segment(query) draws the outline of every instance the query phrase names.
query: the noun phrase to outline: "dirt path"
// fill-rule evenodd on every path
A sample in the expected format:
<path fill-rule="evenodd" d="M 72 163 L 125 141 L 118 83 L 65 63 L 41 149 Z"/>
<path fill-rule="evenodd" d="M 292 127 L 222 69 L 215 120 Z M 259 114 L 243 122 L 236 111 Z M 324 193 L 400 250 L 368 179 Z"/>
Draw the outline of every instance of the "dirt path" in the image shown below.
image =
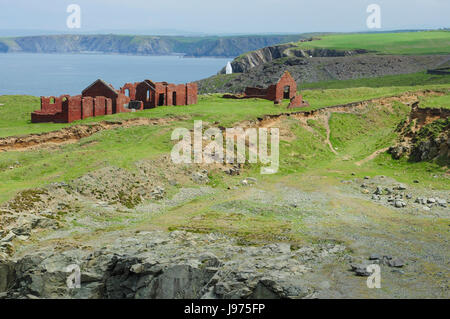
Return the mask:
<path fill-rule="evenodd" d="M 379 155 L 380 154 L 386 152 L 389 148 L 390 147 L 385 147 L 387 148 L 380 149 L 376 151 L 367 157 L 362 160 L 355 163 L 358 166 L 360 166 L 373 159 Z"/>
<path fill-rule="evenodd" d="M 331 113 L 330 112 L 324 123 L 326 130 L 327 135 L 326 140 L 326 142 L 330 148 L 330 149 L 334 154 L 338 155 L 337 151 L 336 151 L 332 145 L 331 140 L 330 142 L 330 137 L 331 131 L 329 126 L 329 122 L 331 115 Z"/>

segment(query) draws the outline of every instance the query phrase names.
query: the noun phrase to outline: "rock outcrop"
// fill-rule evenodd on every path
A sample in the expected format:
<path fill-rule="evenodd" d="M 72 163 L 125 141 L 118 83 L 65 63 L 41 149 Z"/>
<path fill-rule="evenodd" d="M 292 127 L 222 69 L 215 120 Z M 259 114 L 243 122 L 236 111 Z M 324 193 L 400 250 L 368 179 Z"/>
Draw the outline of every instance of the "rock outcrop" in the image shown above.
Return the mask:
<path fill-rule="evenodd" d="M 396 145 L 391 147 L 388 151 L 396 160 L 406 156 L 412 161 L 434 161 L 445 165 L 450 163 L 450 110 L 442 108 L 438 109 L 434 108 L 419 108 L 419 103 L 417 102 L 412 105 L 412 110 L 410 116 L 398 126 L 397 130 L 400 135 L 400 140 Z"/>
<path fill-rule="evenodd" d="M 249 52 L 238 57 L 231 62 L 232 68 L 234 73 L 243 73 L 248 71 L 251 69 L 280 58 L 297 57 L 301 58 L 320 57 L 336 57 L 351 56 L 368 52 L 365 50 L 350 50 L 318 49 L 313 49 L 307 50 L 299 49 L 297 44 L 293 43 L 288 43 L 266 47 L 261 49 Z M 218 73 L 222 74 L 226 74 L 225 67 Z"/>
<path fill-rule="evenodd" d="M 245 72 L 230 74 L 220 74 L 198 81 L 199 93 L 240 93 L 247 87 L 264 87 L 276 81 L 287 69 L 299 85 L 306 83 L 376 77 L 420 72 L 432 67 L 436 67 L 449 60 L 450 55 L 399 56 L 395 55 L 357 54 L 355 50 L 350 52 L 340 51 L 338 55 L 334 50 L 315 50 L 317 56 L 305 57 L 299 52 L 293 53 L 287 49 L 289 56 L 272 59 L 276 51 L 266 50 L 258 50 L 259 53 L 251 53 L 232 62 L 234 72 Z M 266 51 L 271 53 L 263 55 Z"/>
<path fill-rule="evenodd" d="M 137 233 L 134 237 L 120 238 L 101 248 L 91 249 L 87 247 L 60 251 L 55 247 L 44 248 L 15 260 L 0 262 L 0 295 L 7 298 L 131 298 L 135 299 L 184 298 L 224 299 L 235 298 L 303 298 L 312 292 L 306 281 L 302 280 L 302 275 L 310 271 L 314 264 L 327 258 L 336 259 L 345 249 L 343 245 L 329 244 L 318 244 L 296 249 L 285 243 L 273 244 L 260 247 L 252 246 L 239 246 L 234 240 L 224 236 L 212 234 L 205 235 L 176 231 L 170 233 L 154 231 Z M 72 269 L 79 269 L 80 288 L 71 285 L 73 277 Z"/>

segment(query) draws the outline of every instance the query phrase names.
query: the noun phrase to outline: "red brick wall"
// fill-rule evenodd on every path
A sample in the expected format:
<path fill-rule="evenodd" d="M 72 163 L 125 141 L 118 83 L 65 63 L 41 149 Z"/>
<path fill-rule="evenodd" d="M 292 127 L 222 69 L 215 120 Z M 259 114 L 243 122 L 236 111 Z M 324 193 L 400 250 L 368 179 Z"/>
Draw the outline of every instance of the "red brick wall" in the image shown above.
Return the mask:
<path fill-rule="evenodd" d="M 63 114 L 62 112 L 54 113 L 48 114 L 50 113 L 39 113 L 39 110 L 35 112 L 31 113 L 31 122 L 34 123 L 44 123 L 49 122 L 60 123 L 64 123 L 66 122 L 64 118 L 63 119 Z"/>
<path fill-rule="evenodd" d="M 81 105 L 82 97 L 83 96 L 79 95 L 78 96 L 70 97 L 63 105 L 63 113 L 65 113 L 66 121 L 68 123 L 70 123 L 76 120 L 80 120 L 82 117 L 82 109 L 81 111 L 82 106 Z M 66 110 L 64 110 L 64 106 L 66 106 Z"/>
<path fill-rule="evenodd" d="M 269 90 L 261 88 L 247 87 L 245 90 L 245 95 L 249 97 L 258 96 L 264 96 L 264 98 L 267 94 L 267 91 Z"/>
<path fill-rule="evenodd" d="M 187 91 L 186 86 L 185 84 L 178 84 L 180 85 L 176 85 L 175 94 L 176 92 L 176 102 L 171 104 L 178 106 L 186 105 L 186 95 Z M 173 92 L 171 98 L 173 99 Z"/>
<path fill-rule="evenodd" d="M 106 98 L 102 96 L 99 96 L 95 98 L 94 103 L 94 116 L 101 116 L 106 114 Z"/>
<path fill-rule="evenodd" d="M 145 109 L 152 108 L 156 107 L 155 97 L 155 93 L 145 81 L 141 82 L 136 85 L 136 93 L 135 98 L 136 100 L 144 102 L 144 107 Z M 149 92 L 149 99 L 147 99 L 147 92 Z"/>
<path fill-rule="evenodd" d="M 113 114 L 112 111 L 112 100 L 108 98 L 106 98 L 106 115 L 110 115 Z"/>
<path fill-rule="evenodd" d="M 165 101 L 165 105 L 170 106 L 174 105 L 173 100 L 173 93 L 176 92 L 177 92 L 177 86 L 174 84 L 168 84 L 166 87 L 166 93 L 165 91 L 166 96 Z M 178 100 L 178 97 L 175 98 Z M 176 102 L 178 102 L 177 100 Z"/>
<path fill-rule="evenodd" d="M 48 97 L 41 97 L 41 111 L 44 113 L 52 113 L 61 112 L 62 110 L 62 102 L 63 98 L 67 98 L 69 96 L 67 95 L 63 95 L 59 97 L 52 96 Z"/>
<path fill-rule="evenodd" d="M 297 88 L 297 84 L 288 71 L 286 71 L 277 83 L 278 84 L 273 84 L 264 89 L 262 88 L 257 88 L 247 87 L 245 90 L 245 98 L 254 97 L 259 97 L 267 99 L 276 102 L 280 102 L 284 97 L 284 89 L 287 85 L 289 88 L 289 99 L 290 99 L 296 96 Z"/>
<path fill-rule="evenodd" d="M 188 105 L 197 104 L 198 100 L 198 85 L 195 83 L 187 83 L 186 86 L 186 105 Z"/>
<path fill-rule="evenodd" d="M 166 89 L 167 84 L 164 82 L 156 82 L 155 85 L 155 106 L 158 107 L 156 106 L 166 105 L 166 101 L 167 87 Z"/>
<path fill-rule="evenodd" d="M 84 119 L 95 116 L 94 115 L 94 101 L 92 97 L 83 97 L 82 100 L 82 119 Z"/>
<path fill-rule="evenodd" d="M 149 86 L 147 82 L 127 83 L 120 89 L 120 93 L 101 81 L 98 81 L 83 91 L 82 95 L 73 96 L 65 95 L 58 97 L 41 97 L 41 110 L 36 111 L 31 114 L 31 119 L 33 123 L 44 122 L 63 122 L 68 123 L 93 116 L 107 115 L 124 112 L 129 112 L 133 111 L 124 107 L 132 100 L 141 101 L 141 109 L 146 108 L 158 107 L 160 95 L 162 98 L 162 105 L 185 105 L 196 104 L 198 100 L 198 87 L 196 83 L 192 83 L 176 85 L 165 82 L 156 82 Z M 130 98 L 124 94 L 126 89 L 130 89 Z M 50 103 L 51 99 L 54 99 L 54 103 Z M 147 100 L 147 92 L 149 92 L 149 97 Z M 174 101 L 174 92 L 176 97 L 176 101 Z"/>
<path fill-rule="evenodd" d="M 275 98 L 274 101 L 281 101 L 284 97 L 284 89 L 287 85 L 288 86 L 290 87 L 289 96 L 288 98 L 290 99 L 296 96 L 297 88 L 296 82 L 295 81 L 292 77 L 289 72 L 286 71 L 280 79 L 276 86 Z"/>
<path fill-rule="evenodd" d="M 136 95 L 137 85 L 140 83 L 127 83 L 120 89 L 120 93 L 121 93 L 127 96 L 126 91 L 127 90 L 129 90 L 129 98 L 132 100 L 136 100 Z"/>
<path fill-rule="evenodd" d="M 130 110 L 126 108 L 125 107 L 124 105 L 129 103 L 130 102 L 130 98 L 120 93 L 117 98 L 116 101 L 116 111 L 114 112 L 113 110 L 113 113 L 118 113 L 126 112 L 130 112 Z"/>
<path fill-rule="evenodd" d="M 302 107 L 308 106 L 308 103 L 304 102 L 303 99 L 302 95 L 298 94 L 290 100 L 290 104 L 288 106 L 289 108 L 293 108 Z"/>

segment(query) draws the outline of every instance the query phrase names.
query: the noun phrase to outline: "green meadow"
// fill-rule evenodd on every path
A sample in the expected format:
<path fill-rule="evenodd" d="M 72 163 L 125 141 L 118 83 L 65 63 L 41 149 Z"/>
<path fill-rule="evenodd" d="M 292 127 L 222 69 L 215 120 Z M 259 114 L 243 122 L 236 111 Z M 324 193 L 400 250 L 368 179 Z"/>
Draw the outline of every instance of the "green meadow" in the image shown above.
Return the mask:
<path fill-rule="evenodd" d="M 220 122 L 221 126 L 229 127 L 240 121 L 252 120 L 267 114 L 276 114 L 299 111 L 296 109 L 286 109 L 289 102 L 285 100 L 281 106 L 274 106 L 272 102 L 258 99 L 235 100 L 223 99 L 221 94 L 199 96 L 199 104 L 187 106 L 165 106 L 138 112 L 117 114 L 86 119 L 68 124 L 43 123 L 33 124 L 30 120 L 30 113 L 40 108 L 39 98 L 30 96 L 0 96 L 0 118 L 0 137 L 4 137 L 46 132 L 73 125 L 91 123 L 106 120 L 112 120 L 127 119 L 139 117 L 154 118 L 163 118 L 173 116 L 188 116 L 192 119 L 199 119 L 209 122 Z M 416 91 L 424 89 L 437 90 L 446 90 L 449 86 L 445 84 L 434 84 L 429 85 L 374 87 L 356 87 L 306 90 L 302 92 L 305 99 L 312 105 L 301 110 L 308 110 L 387 96 L 395 95 L 410 91 Z"/>
<path fill-rule="evenodd" d="M 304 42 L 299 44 L 299 48 L 304 49 L 313 49 L 317 48 L 343 50 L 347 50 L 364 49 L 370 52 L 380 54 L 403 55 L 447 54 L 450 53 L 450 31 L 419 31 L 416 32 L 380 33 L 368 33 L 337 34 L 320 36 L 320 40 L 316 40 L 309 42 Z"/>
<path fill-rule="evenodd" d="M 30 124 L 29 119 L 29 112 L 39 107 L 38 98 L 26 96 L 0 96 L 0 103 L 5 104 L 0 107 L 0 136 L 6 136 L 45 132 L 80 123 L 91 123 L 95 121 L 125 119 L 137 117 L 164 118 L 183 115 L 183 119 L 159 126 L 141 126 L 102 131 L 75 143 L 52 148 L 24 151 L 13 151 L 0 153 L 0 202 L 11 198 L 17 191 L 40 186 L 57 181 L 68 181 L 106 165 L 116 166 L 131 169 L 137 160 L 153 158 L 169 153 L 173 145 L 169 135 L 175 127 L 193 128 L 193 120 L 200 119 L 206 122 L 228 127 L 246 120 L 253 120 L 266 114 L 277 114 L 291 111 L 286 109 L 287 101 L 281 106 L 274 106 L 272 102 L 261 100 L 234 100 L 224 99 L 219 95 L 201 96 L 198 105 L 179 107 L 164 107 L 132 113 L 125 113 L 89 119 L 70 124 Z M 437 174 L 441 175 L 445 173 L 439 165 L 432 163 L 413 163 L 393 160 L 389 155 L 383 154 L 359 167 L 354 164 L 379 149 L 392 145 L 396 137 L 395 126 L 408 115 L 409 108 L 402 104 L 397 104 L 390 110 L 373 106 L 364 115 L 352 114 L 332 114 L 329 124 L 331 132 L 330 140 L 337 150 L 337 155 L 332 153 L 325 141 L 326 135 L 324 123 L 312 121 L 308 122 L 309 130 L 293 119 L 282 123 L 293 135 L 292 140 L 281 140 L 280 174 L 288 175 L 314 170 L 326 175 L 346 176 L 355 171 L 365 175 L 391 175 L 402 172 L 398 177 L 399 180 L 411 183 L 413 179 L 422 179 L 424 184 L 439 188 L 449 188 L 448 181 L 432 177 Z M 414 87 L 355 88 L 319 90 L 305 90 L 304 95 L 311 105 L 310 109 L 398 94 L 419 89 Z M 424 102 L 426 106 L 434 107 L 448 105 L 448 95 L 426 98 Z M 448 85 L 421 86 L 421 89 L 449 89 Z M 252 165 L 249 170 L 256 174 L 259 169 L 259 165 Z M 339 173 L 329 173 L 338 169 Z"/>

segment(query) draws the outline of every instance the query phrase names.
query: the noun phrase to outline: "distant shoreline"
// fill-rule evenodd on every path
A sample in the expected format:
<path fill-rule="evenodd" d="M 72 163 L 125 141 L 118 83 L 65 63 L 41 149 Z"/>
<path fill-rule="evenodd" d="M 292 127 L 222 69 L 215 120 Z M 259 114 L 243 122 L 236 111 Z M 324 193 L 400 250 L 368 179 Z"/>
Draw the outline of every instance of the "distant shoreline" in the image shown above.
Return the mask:
<path fill-rule="evenodd" d="M 101 55 L 124 56 L 149 57 L 176 57 L 185 58 L 202 59 L 206 58 L 213 59 L 233 59 L 237 56 L 200 56 L 186 55 L 181 53 L 161 54 L 142 54 L 122 53 L 106 52 L 96 51 L 74 52 L 27 52 L 20 51 L 16 52 L 0 52 L 0 54 L 9 55 L 13 54 L 34 55 L 38 54 L 53 55 Z"/>

